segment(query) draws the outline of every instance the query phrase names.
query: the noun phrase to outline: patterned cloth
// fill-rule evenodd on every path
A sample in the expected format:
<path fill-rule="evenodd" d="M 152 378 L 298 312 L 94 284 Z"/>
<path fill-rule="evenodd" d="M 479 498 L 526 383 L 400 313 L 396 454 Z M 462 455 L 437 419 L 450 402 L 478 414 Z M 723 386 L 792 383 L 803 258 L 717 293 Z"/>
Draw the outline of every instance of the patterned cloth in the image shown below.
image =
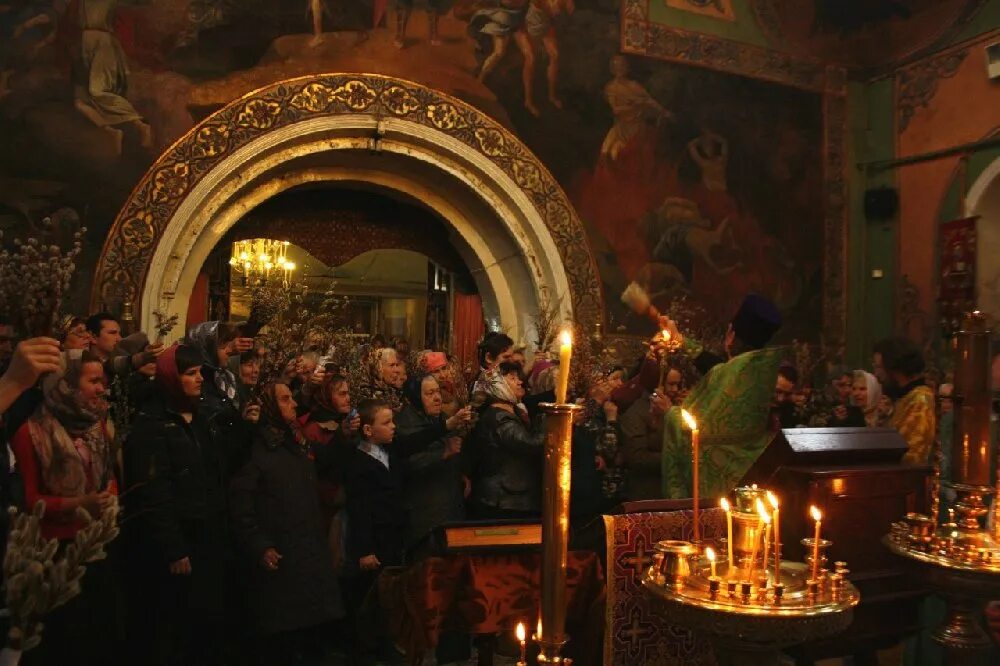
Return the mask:
<path fill-rule="evenodd" d="M 412 657 L 433 651 L 444 628 L 475 634 L 511 632 L 519 620 L 534 627 L 540 607 L 541 553 L 530 552 L 509 554 L 458 554 L 428 558 L 406 569 L 388 569 L 378 578 L 379 599 L 387 617 L 390 631 L 396 642 Z M 568 557 L 567 572 L 568 624 L 580 624 L 603 590 L 603 574 L 597 555 L 587 552 L 571 552 Z"/>
<path fill-rule="evenodd" d="M 691 538 L 693 530 L 692 511 L 675 511 L 604 516 L 607 547 L 607 607 L 604 644 L 604 666 L 625 666 L 710 665 L 715 663 L 710 643 L 685 628 L 671 625 L 668 607 L 642 588 L 641 580 L 644 572 L 652 562 L 655 544 L 662 540 Z M 725 514 L 721 509 L 713 508 L 700 512 L 699 519 L 703 541 L 721 539 L 725 530 Z"/>
<path fill-rule="evenodd" d="M 722 365 L 716 366 L 693 388 L 682 404 L 698 422 L 701 446 L 700 482 L 702 497 L 719 497 L 734 488 L 774 437 L 768 426 L 768 415 L 775 388 L 779 365 L 787 350 L 781 346 L 741 354 Z M 664 417 L 664 439 L 662 472 L 664 496 L 673 499 L 691 497 L 691 453 L 690 432 L 684 427 L 680 407 L 672 407 Z"/>
<path fill-rule="evenodd" d="M 924 386 L 918 386 L 899 399 L 895 404 L 890 426 L 896 429 L 907 443 L 909 449 L 903 458 L 903 462 L 913 464 L 928 464 L 930 452 L 935 441 L 936 429 L 935 400 L 931 388 Z"/>

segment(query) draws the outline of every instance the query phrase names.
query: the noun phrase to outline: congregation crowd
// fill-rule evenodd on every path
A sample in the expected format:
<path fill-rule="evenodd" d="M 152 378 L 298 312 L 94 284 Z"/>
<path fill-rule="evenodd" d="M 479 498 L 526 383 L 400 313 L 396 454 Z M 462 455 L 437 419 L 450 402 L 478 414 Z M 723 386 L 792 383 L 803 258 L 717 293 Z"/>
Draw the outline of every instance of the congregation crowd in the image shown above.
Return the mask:
<path fill-rule="evenodd" d="M 167 347 L 138 332 L 123 337 L 121 323 L 109 313 L 65 320 L 58 339 L 17 340 L 10 327 L 0 327 L 0 411 L 12 465 L 4 480 L 4 501 L 24 509 L 44 501 L 43 535 L 70 544 L 80 527 L 79 507 L 95 516 L 116 499 L 121 507 L 121 536 L 110 546 L 107 560 L 89 565 L 80 596 L 47 618 L 42 646 L 26 654 L 26 663 L 224 664 L 229 663 L 323 663 L 335 651 L 348 663 L 378 663 L 399 659 L 378 608 L 376 580 L 381 572 L 436 552 L 435 527 L 464 520 L 537 519 L 541 511 L 544 436 L 539 404 L 553 401 L 559 363 L 542 350 L 529 358 L 505 333 L 487 333 L 478 348 L 478 368 L 469 373 L 442 350 L 410 351 L 405 340 L 386 342 L 378 335 L 352 352 L 353 369 L 329 361 L 326 350 L 307 343 L 281 363 L 282 373 L 262 383 L 259 374 L 271 351 L 239 323 L 209 321 L 190 328 L 181 342 Z M 663 420 L 705 372 L 724 360 L 702 351 L 674 365 L 663 363 L 663 351 L 653 344 L 631 367 L 605 367 L 589 378 L 573 437 L 571 523 L 575 531 L 623 501 L 662 498 Z M 948 381 L 939 382 L 935 399 L 919 348 L 902 339 L 889 339 L 875 347 L 873 372 L 831 368 L 826 384 L 813 386 L 790 361 L 780 367 L 769 416 L 769 429 L 804 426 L 897 428 L 908 442 L 907 462 L 927 463 L 941 416 L 950 411 Z M 728 356 L 764 347 L 771 337 L 752 316 L 734 319 L 725 339 Z M 445 634 L 438 647 L 437 663 L 461 662 L 470 656 L 470 636 Z"/>

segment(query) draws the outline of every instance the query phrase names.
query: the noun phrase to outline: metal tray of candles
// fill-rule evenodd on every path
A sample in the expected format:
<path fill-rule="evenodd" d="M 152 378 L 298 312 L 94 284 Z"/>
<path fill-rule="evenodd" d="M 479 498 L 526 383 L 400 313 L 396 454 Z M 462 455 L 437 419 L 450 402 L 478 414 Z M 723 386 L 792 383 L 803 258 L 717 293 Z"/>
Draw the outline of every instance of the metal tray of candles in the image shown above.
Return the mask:
<path fill-rule="evenodd" d="M 776 650 L 835 634 L 846 629 L 853 619 L 853 610 L 860 600 L 860 593 L 839 573 L 826 574 L 819 582 L 808 581 L 809 571 L 806 563 L 782 562 L 780 568 L 782 593 L 776 599 L 773 586 L 769 581 L 761 594 L 760 585 L 738 582 L 732 587 L 736 592 L 730 596 L 725 567 L 718 567 L 718 581 L 710 582 L 710 570 L 702 561 L 692 562 L 688 575 L 678 578 L 670 572 L 665 577 L 661 560 L 655 562 L 646 572 L 642 583 L 647 590 L 671 606 L 669 615 L 671 623 L 711 636 L 717 654 L 729 654 L 728 663 L 742 663 L 739 658 L 752 656 L 757 660 L 751 663 L 779 663 Z M 759 658 L 761 653 L 771 653 L 772 659 L 763 661 Z M 743 585 L 750 586 L 750 594 L 742 595 Z M 711 591 L 716 584 L 720 587 L 718 592 Z"/>
<path fill-rule="evenodd" d="M 841 580 L 837 590 L 831 582 L 829 574 L 824 581 L 828 584 L 820 584 L 815 594 L 811 594 L 807 582 L 810 568 L 804 563 L 785 561 L 781 562 L 781 585 L 785 589 L 778 600 L 774 595 L 773 576 L 768 571 L 767 586 L 762 594 L 758 584 L 751 585 L 750 595 L 743 595 L 740 581 L 727 581 L 727 565 L 721 562 L 716 569 L 721 580 L 718 592 L 711 593 L 709 564 L 700 559 L 680 584 L 671 584 L 658 572 L 655 564 L 649 568 L 642 583 L 656 595 L 676 603 L 694 605 L 702 608 L 744 615 L 804 616 L 840 613 L 857 605 L 861 595 L 849 581 Z"/>

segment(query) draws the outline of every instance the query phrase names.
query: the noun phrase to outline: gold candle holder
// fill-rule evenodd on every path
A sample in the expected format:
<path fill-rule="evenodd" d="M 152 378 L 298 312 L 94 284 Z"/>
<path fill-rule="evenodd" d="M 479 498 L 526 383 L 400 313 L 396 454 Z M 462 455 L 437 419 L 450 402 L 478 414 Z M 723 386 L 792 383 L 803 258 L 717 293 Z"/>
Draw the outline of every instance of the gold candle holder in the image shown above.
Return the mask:
<path fill-rule="evenodd" d="M 538 658 L 540 664 L 569 663 L 560 656 L 567 639 L 565 631 L 566 609 L 566 575 L 568 544 L 569 506 L 571 479 L 570 463 L 572 444 L 572 426 L 574 414 L 582 409 L 580 405 L 544 403 L 541 407 L 545 413 L 545 431 L 543 487 L 541 603 L 541 634 L 538 638 L 541 651 Z"/>

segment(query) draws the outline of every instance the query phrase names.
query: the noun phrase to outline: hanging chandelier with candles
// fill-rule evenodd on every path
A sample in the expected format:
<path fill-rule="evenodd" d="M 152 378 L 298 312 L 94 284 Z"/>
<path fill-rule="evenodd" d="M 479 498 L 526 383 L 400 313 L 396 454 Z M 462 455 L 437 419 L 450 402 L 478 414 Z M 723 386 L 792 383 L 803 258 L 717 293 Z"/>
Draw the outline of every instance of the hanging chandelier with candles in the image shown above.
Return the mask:
<path fill-rule="evenodd" d="M 280 280 L 286 287 L 290 282 L 297 265 L 287 259 L 289 242 L 260 238 L 235 241 L 232 246 L 232 252 L 229 262 L 230 266 L 242 276 L 245 285 L 263 284 L 275 280 Z"/>

